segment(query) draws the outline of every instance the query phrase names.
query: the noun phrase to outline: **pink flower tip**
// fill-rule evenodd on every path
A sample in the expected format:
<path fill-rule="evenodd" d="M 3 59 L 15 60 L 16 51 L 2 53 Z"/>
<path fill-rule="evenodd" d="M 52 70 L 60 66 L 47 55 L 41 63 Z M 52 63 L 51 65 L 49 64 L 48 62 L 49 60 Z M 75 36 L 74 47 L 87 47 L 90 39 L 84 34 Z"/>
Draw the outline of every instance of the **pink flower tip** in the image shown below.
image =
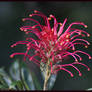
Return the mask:
<path fill-rule="evenodd" d="M 78 62 L 77 58 L 75 61 L 76 62 Z"/>
<path fill-rule="evenodd" d="M 72 77 L 75 75 L 71 74 L 71 78 Z"/>
<path fill-rule="evenodd" d="M 24 17 L 22 20 L 23 21 L 25 21 Z"/>
<path fill-rule="evenodd" d="M 59 23 L 60 26 L 62 26 L 62 23 Z"/>
<path fill-rule="evenodd" d="M 82 76 L 82 73 L 79 73 L 79 76 Z"/>
<path fill-rule="evenodd" d="M 27 47 L 31 45 L 29 43 L 25 45 L 27 46 Z"/>
<path fill-rule="evenodd" d="M 13 48 L 14 46 L 13 45 L 9 46 Z"/>
<path fill-rule="evenodd" d="M 33 59 L 31 58 L 28 60 L 31 61 Z"/>
<path fill-rule="evenodd" d="M 20 28 L 21 31 L 24 31 L 22 30 L 24 29 Z"/>
<path fill-rule="evenodd" d="M 48 19 L 49 20 L 51 20 L 50 16 Z"/>
<path fill-rule="evenodd" d="M 89 41 L 88 44 L 89 45 L 90 45 Z"/>
<path fill-rule="evenodd" d="M 28 34 L 27 30 L 26 33 L 27 34 Z"/>
<path fill-rule="evenodd" d="M 75 49 L 76 48 L 72 48 L 73 52 Z"/>
<path fill-rule="evenodd" d="M 88 71 L 90 71 L 90 68 L 88 68 Z"/>
<path fill-rule="evenodd" d="M 35 27 L 36 26 L 32 26 L 33 30 Z"/>
<path fill-rule="evenodd" d="M 50 17 L 53 17 L 52 13 L 51 15 L 50 13 Z"/>
<path fill-rule="evenodd" d="M 32 17 L 32 14 L 28 15 L 31 17 Z"/>
<path fill-rule="evenodd" d="M 86 28 L 89 26 L 85 25 L 85 29 Z"/>
<path fill-rule="evenodd" d="M 87 34 L 88 37 L 90 37 L 90 34 Z"/>
<path fill-rule="evenodd" d="M 82 61 L 82 58 L 80 58 L 80 61 Z"/>
<path fill-rule="evenodd" d="M 25 28 L 24 32 L 28 31 L 26 30 Z"/>
<path fill-rule="evenodd" d="M 10 46 L 10 47 L 14 48 L 12 47 L 16 46 L 16 44 L 14 44 Z"/>
<path fill-rule="evenodd" d="M 39 11 L 35 10 L 34 9 L 34 13 L 37 13 Z"/>
<path fill-rule="evenodd" d="M 89 58 L 90 59 L 92 59 L 91 55 Z"/>
<path fill-rule="evenodd" d="M 12 54 L 11 53 L 10 58 L 13 58 L 15 56 Z"/>
<path fill-rule="evenodd" d="M 87 44 L 85 47 L 86 48 L 88 48 Z"/>

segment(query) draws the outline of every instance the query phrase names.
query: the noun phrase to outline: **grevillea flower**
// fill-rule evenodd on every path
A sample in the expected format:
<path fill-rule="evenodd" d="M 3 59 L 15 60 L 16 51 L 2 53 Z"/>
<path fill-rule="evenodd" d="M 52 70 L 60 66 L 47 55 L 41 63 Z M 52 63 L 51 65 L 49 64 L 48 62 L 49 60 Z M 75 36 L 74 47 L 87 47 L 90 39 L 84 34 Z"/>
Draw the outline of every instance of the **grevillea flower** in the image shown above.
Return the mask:
<path fill-rule="evenodd" d="M 51 15 L 48 17 L 47 17 L 42 13 L 38 11 L 35 10 L 34 13 L 29 15 L 31 17 L 27 18 L 24 18 L 23 21 L 24 21 L 28 20 L 33 22 L 36 24 L 33 26 L 24 26 L 19 29 L 27 34 L 34 33 L 38 38 L 38 40 L 36 40 L 30 37 L 26 38 L 26 40 L 24 41 L 19 41 L 12 45 L 10 46 L 13 47 L 20 44 L 24 44 L 28 47 L 27 48 L 26 52 L 22 52 L 14 53 L 11 55 L 10 56 L 11 58 L 15 56 L 16 55 L 24 55 L 24 59 L 25 61 L 27 57 L 30 60 L 28 61 L 32 61 L 39 66 L 40 66 L 42 62 L 44 65 L 48 65 L 49 67 L 50 72 L 53 74 L 53 73 L 57 73 L 59 70 L 63 70 L 67 72 L 73 77 L 73 73 L 66 68 L 69 66 L 70 66 L 74 68 L 74 69 L 78 71 L 80 77 L 82 75 L 80 71 L 75 65 L 79 64 L 87 68 L 88 71 L 91 69 L 86 65 L 80 62 L 78 62 L 82 60 L 82 57 L 77 53 L 81 53 L 87 55 L 90 60 L 91 58 L 91 57 L 88 53 L 78 50 L 76 50 L 75 45 L 79 44 L 78 45 L 80 46 L 81 45 L 85 46 L 86 49 L 90 43 L 86 40 L 82 39 L 78 39 L 81 37 L 79 36 L 87 37 L 91 36 L 85 31 L 80 29 L 72 28 L 73 25 L 80 25 L 85 27 L 86 29 L 87 25 L 86 25 L 82 22 L 74 22 L 70 24 L 68 28 L 67 28 L 65 32 L 63 32 L 65 24 L 67 20 L 67 18 L 65 19 L 63 23 L 58 23 L 55 17 L 56 16 Z M 72 56 L 74 59 L 72 63 L 68 64 L 63 64 L 64 60 L 62 60 L 68 56 Z M 44 25 L 43 25 L 38 21 L 34 19 L 34 16 L 38 16 L 43 19 L 44 23 Z M 35 49 L 34 55 L 32 57 L 29 52 L 31 49 Z M 53 18 L 54 22 L 53 27 L 51 27 L 50 22 Z M 37 56 L 41 58 L 41 60 L 40 61 L 35 58 Z"/>

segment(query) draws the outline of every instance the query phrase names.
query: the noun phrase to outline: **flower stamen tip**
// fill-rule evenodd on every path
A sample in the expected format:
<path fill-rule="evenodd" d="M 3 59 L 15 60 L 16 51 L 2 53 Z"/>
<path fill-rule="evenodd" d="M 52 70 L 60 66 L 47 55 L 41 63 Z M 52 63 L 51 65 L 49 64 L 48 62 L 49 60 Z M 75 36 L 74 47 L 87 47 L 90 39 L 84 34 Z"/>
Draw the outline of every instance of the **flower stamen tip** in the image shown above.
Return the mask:
<path fill-rule="evenodd" d="M 88 46 L 85 46 L 85 48 L 88 48 Z"/>
<path fill-rule="evenodd" d="M 89 58 L 90 59 L 92 59 L 91 55 Z"/>
<path fill-rule="evenodd" d="M 53 15 L 51 14 L 48 16 L 53 17 Z"/>
<path fill-rule="evenodd" d="M 67 36 L 66 34 L 66 38 L 69 38 L 70 37 L 69 33 Z"/>
<path fill-rule="evenodd" d="M 22 30 L 24 29 L 20 28 L 21 31 L 24 31 Z"/>
<path fill-rule="evenodd" d="M 25 33 L 28 34 L 28 32 Z"/>
<path fill-rule="evenodd" d="M 52 27 L 52 31 L 55 31 L 53 29 Z"/>
<path fill-rule="evenodd" d="M 86 28 L 89 26 L 85 25 L 85 29 Z"/>
<path fill-rule="evenodd" d="M 75 61 L 76 62 L 78 62 L 77 58 Z"/>
<path fill-rule="evenodd" d="M 67 42 L 69 42 L 69 39 L 66 39 Z"/>
<path fill-rule="evenodd" d="M 72 75 L 71 73 L 71 77 L 74 77 L 73 73 Z"/>
<path fill-rule="evenodd" d="M 90 34 L 87 34 L 87 37 L 90 37 Z"/>
<path fill-rule="evenodd" d="M 15 46 L 11 45 L 10 47 L 13 48 Z"/>
<path fill-rule="evenodd" d="M 34 13 L 37 13 L 39 11 L 35 10 L 34 9 Z"/>
<path fill-rule="evenodd" d="M 23 21 L 25 21 L 24 17 L 22 20 Z"/>
<path fill-rule="evenodd" d="M 79 72 L 79 76 L 82 76 L 81 72 L 80 74 Z"/>
<path fill-rule="evenodd" d="M 48 20 L 51 20 L 50 16 L 49 18 L 48 16 Z"/>
<path fill-rule="evenodd" d="M 90 45 L 89 41 L 88 44 L 89 45 Z"/>
<path fill-rule="evenodd" d="M 32 14 L 28 15 L 31 17 L 32 17 Z"/>
<path fill-rule="evenodd" d="M 73 52 L 75 49 L 76 48 L 72 48 Z"/>
<path fill-rule="evenodd" d="M 26 46 L 29 46 L 31 44 L 26 44 Z"/>
<path fill-rule="evenodd" d="M 10 54 L 10 58 L 13 58 L 15 56 L 11 55 Z"/>
<path fill-rule="evenodd" d="M 28 60 L 31 61 L 31 59 Z"/>
<path fill-rule="evenodd" d="M 81 31 L 80 33 L 79 31 L 79 35 L 82 35 Z"/>
<path fill-rule="evenodd" d="M 61 27 L 62 25 L 62 23 L 58 23 L 60 24 Z"/>
<path fill-rule="evenodd" d="M 35 27 L 36 26 L 32 26 L 33 30 Z"/>
<path fill-rule="evenodd" d="M 24 32 L 28 31 L 26 30 L 25 28 Z"/>
<path fill-rule="evenodd" d="M 62 42 L 59 44 L 62 45 L 64 43 Z"/>
<path fill-rule="evenodd" d="M 88 71 L 90 71 L 90 68 L 88 68 Z"/>
<path fill-rule="evenodd" d="M 82 58 L 80 58 L 80 61 L 82 61 Z"/>

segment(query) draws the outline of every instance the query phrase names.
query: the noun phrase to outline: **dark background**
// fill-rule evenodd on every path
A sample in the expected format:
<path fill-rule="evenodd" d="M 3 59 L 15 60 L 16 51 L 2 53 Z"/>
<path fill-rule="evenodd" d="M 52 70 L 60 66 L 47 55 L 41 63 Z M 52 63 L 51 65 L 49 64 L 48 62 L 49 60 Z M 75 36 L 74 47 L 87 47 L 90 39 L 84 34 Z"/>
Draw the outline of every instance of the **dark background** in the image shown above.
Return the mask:
<path fill-rule="evenodd" d="M 87 32 L 91 34 L 92 36 L 92 2 L 73 2 L 58 2 L 54 1 L 50 2 L 30 2 L 26 1 L 28 2 L 0 2 L 0 67 L 4 66 L 6 69 L 7 70 L 12 63 L 13 61 L 13 59 L 10 59 L 9 56 L 12 53 L 17 50 L 18 51 L 20 50 L 17 48 L 14 49 L 10 48 L 10 45 L 17 41 L 23 40 L 24 38 L 24 33 L 19 30 L 19 29 L 23 23 L 21 20 L 25 17 L 29 17 L 28 16 L 32 11 L 36 9 L 42 12 L 48 16 L 50 15 L 48 14 L 54 14 L 58 21 L 61 22 L 59 21 L 63 22 L 66 17 L 68 17 L 68 19 L 67 23 L 70 23 L 76 21 L 81 21 L 88 25 Z M 83 90 L 92 87 L 92 60 L 88 60 L 88 59 L 84 54 L 83 56 L 83 60 L 82 62 L 86 63 L 91 69 L 91 71 L 90 72 L 86 71 L 86 69 L 82 67 L 83 68 L 80 68 L 82 72 L 83 76 L 81 77 L 78 76 L 78 74 L 74 74 L 76 75 L 72 78 L 67 73 L 63 71 L 59 72 L 57 79 L 53 88 L 53 90 Z M 87 52 L 92 55 L 92 45 L 88 48 Z M 87 40 L 91 43 L 92 37 L 91 37 Z"/>

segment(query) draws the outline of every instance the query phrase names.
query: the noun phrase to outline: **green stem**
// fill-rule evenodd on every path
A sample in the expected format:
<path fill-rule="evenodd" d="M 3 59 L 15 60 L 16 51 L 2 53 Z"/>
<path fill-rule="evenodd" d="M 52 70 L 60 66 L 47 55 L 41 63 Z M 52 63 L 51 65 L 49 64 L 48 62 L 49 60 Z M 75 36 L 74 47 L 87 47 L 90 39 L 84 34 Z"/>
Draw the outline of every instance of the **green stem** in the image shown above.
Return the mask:
<path fill-rule="evenodd" d="M 48 67 L 48 65 L 47 63 L 46 72 L 44 83 L 43 90 L 48 90 L 47 86 L 49 78 L 50 78 L 51 74 Z M 48 63 L 49 63 L 49 62 L 48 61 Z"/>

